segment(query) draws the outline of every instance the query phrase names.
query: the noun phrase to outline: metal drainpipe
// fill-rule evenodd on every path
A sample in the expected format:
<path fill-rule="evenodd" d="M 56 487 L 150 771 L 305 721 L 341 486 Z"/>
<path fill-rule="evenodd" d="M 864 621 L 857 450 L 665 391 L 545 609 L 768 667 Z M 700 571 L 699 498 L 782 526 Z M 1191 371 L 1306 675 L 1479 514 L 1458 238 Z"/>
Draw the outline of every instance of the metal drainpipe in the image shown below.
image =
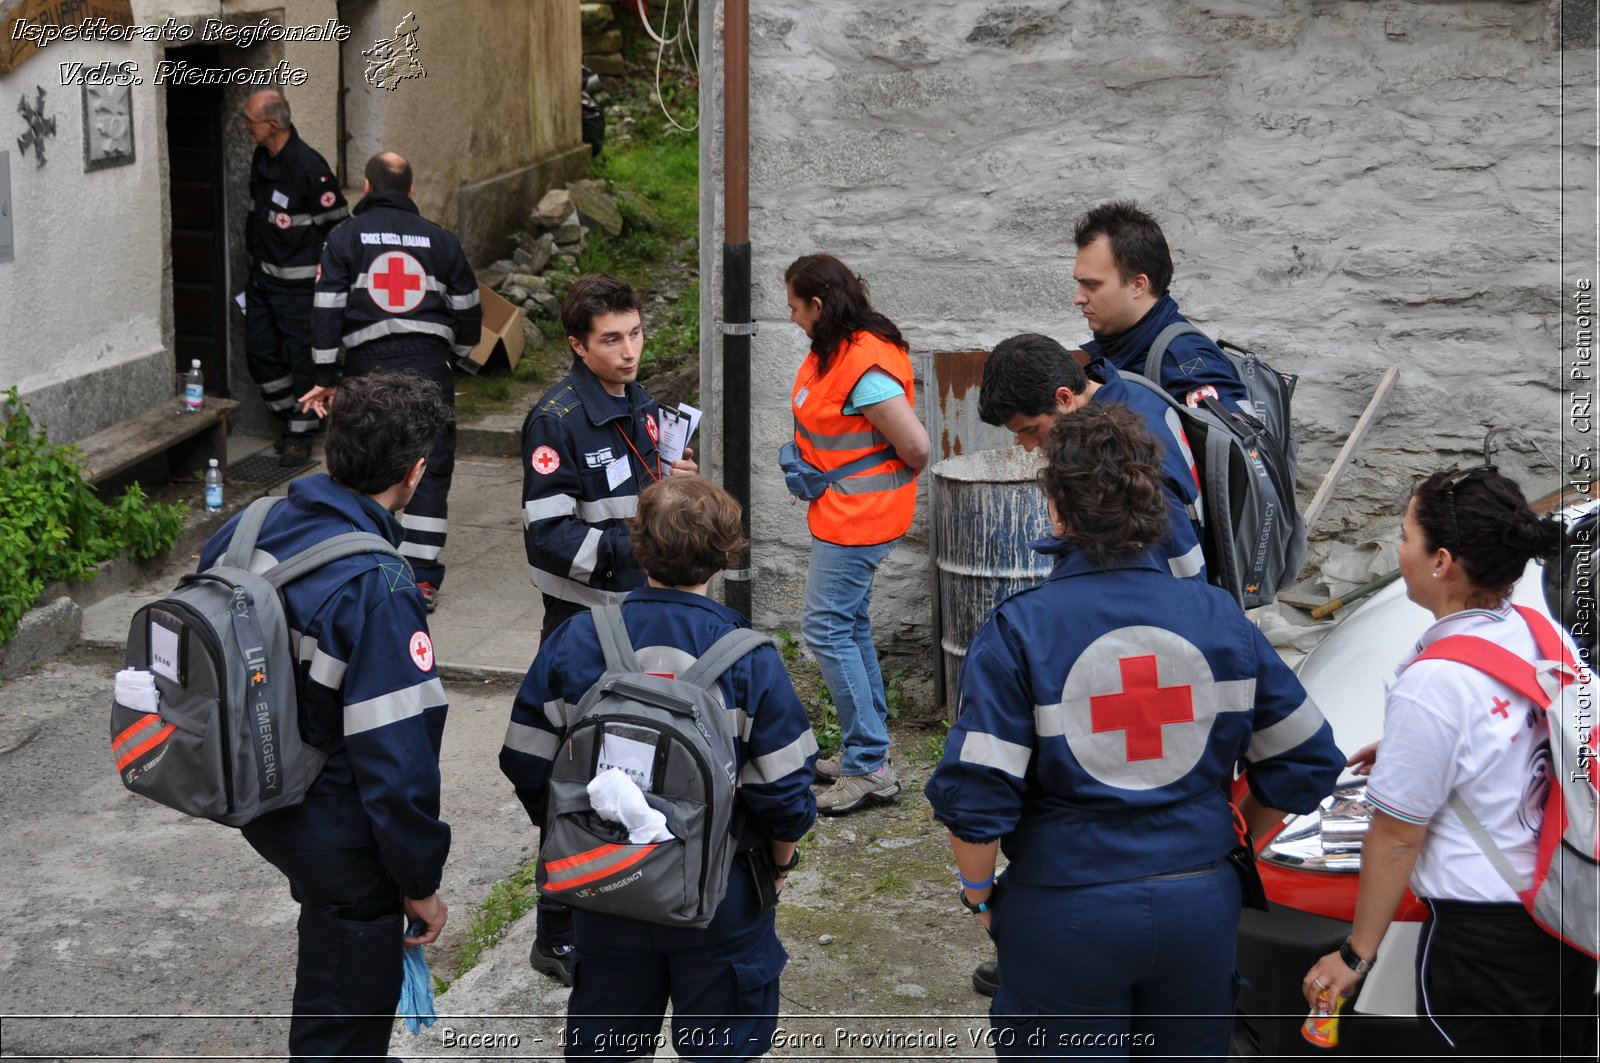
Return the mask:
<path fill-rule="evenodd" d="M 751 250 L 748 233 L 748 41 L 748 0 L 726 0 L 724 11 L 724 206 L 722 342 L 723 400 L 720 413 L 723 425 L 723 485 L 741 505 L 743 534 L 748 541 L 751 527 L 751 402 L 750 339 L 756 328 L 751 320 Z M 753 592 L 751 561 L 748 546 L 735 567 L 724 573 L 726 605 L 747 617 L 751 615 Z"/>

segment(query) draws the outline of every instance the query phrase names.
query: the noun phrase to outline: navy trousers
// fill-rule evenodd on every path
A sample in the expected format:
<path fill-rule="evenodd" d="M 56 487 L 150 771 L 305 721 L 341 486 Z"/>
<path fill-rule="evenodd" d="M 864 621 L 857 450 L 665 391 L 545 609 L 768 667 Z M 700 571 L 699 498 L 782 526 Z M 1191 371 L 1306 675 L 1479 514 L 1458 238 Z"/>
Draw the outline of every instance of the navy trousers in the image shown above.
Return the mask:
<path fill-rule="evenodd" d="M 304 850 L 291 848 L 275 839 L 253 837 L 247 826 L 245 839 L 288 878 L 292 896 L 300 905 L 297 966 L 289 1040 L 290 1057 L 297 1061 L 349 1056 L 386 1057 L 403 978 L 403 909 L 400 889 L 383 868 L 376 847 L 339 850 Z"/>
<path fill-rule="evenodd" d="M 671 1048 L 684 1060 L 747 1060 L 767 1053 L 777 1027 L 779 976 L 788 957 L 776 935 L 774 911 L 761 912 L 746 868 L 736 863 L 730 875 L 728 891 L 711 924 L 704 929 L 668 928 L 573 909 L 576 937 L 575 983 L 568 1003 L 566 1058 L 625 1060 L 651 1056 L 667 1045 L 661 1031 L 666 1004 L 673 1005 Z"/>
<path fill-rule="evenodd" d="M 311 316 L 314 292 L 310 286 L 288 286 L 261 275 L 252 276 L 246 291 L 245 342 L 247 368 L 269 410 L 281 421 L 284 442 L 309 447 L 320 423 L 314 412 L 300 412 L 296 399 L 311 389 L 315 382 L 315 368 L 310 346 Z"/>
<path fill-rule="evenodd" d="M 1000 1057 L 1121 1059 L 1143 1055 L 1227 1058 L 1236 995 L 1235 954 L 1241 891 L 1235 869 L 1224 861 L 1214 869 L 1197 874 L 1077 887 L 1034 886 L 1012 883 L 1004 876 L 991 927 L 997 946 L 1000 985 L 990 1011 L 994 1050 Z"/>
<path fill-rule="evenodd" d="M 422 481 L 399 518 L 405 534 L 400 550 L 410 563 L 417 581 L 442 586 L 446 567 L 439 560 L 446 542 L 448 529 L 448 497 L 452 481 L 456 447 L 456 426 L 453 418 L 438 437 L 429 453 Z M 430 380 L 439 387 L 442 398 L 453 414 L 455 403 L 455 378 L 448 349 L 442 347 L 432 352 L 365 356 L 360 349 L 347 354 L 344 375 L 352 378 L 380 370 L 404 372 Z"/>

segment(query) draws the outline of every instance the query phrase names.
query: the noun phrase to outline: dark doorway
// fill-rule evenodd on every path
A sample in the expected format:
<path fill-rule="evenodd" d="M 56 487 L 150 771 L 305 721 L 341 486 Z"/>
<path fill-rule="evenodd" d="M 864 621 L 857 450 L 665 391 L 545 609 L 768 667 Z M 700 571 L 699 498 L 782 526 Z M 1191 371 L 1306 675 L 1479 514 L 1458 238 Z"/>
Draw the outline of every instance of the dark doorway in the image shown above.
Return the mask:
<path fill-rule="evenodd" d="M 224 86 L 171 84 L 166 85 L 167 132 L 171 229 L 170 240 L 173 292 L 174 351 L 177 372 L 182 376 L 195 358 L 201 361 L 207 393 L 230 397 L 227 367 L 227 294 L 225 259 L 226 235 L 224 212 Z M 220 66 L 217 47 L 193 47 L 167 50 L 167 58 L 205 68 Z"/>

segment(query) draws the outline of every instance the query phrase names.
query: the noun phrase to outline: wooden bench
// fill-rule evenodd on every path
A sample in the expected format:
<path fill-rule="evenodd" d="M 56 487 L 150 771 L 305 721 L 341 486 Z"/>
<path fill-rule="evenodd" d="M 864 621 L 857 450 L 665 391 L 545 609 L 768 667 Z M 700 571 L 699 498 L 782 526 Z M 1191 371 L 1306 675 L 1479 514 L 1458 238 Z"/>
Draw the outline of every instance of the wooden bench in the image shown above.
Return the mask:
<path fill-rule="evenodd" d="M 239 407 L 238 401 L 208 395 L 202 411 L 187 413 L 176 397 L 77 442 L 77 460 L 90 484 L 99 484 L 159 455 L 166 455 L 169 475 L 181 477 L 206 468 L 212 457 L 225 472 L 227 465 L 227 418 Z"/>

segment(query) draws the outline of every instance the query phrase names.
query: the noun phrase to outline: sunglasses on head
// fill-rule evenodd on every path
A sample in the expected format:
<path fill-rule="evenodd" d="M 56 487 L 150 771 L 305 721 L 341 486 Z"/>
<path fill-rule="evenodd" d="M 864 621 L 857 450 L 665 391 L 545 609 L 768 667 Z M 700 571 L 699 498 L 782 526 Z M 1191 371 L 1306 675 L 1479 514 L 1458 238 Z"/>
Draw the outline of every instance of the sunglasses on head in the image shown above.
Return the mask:
<path fill-rule="evenodd" d="M 1498 472 L 1497 466 L 1490 464 L 1482 464 L 1476 466 L 1452 471 L 1446 477 L 1441 486 L 1449 499 L 1450 504 L 1452 535 L 1452 545 L 1457 547 L 1461 544 L 1457 514 L 1456 492 L 1459 487 L 1474 480 L 1481 480 Z"/>

